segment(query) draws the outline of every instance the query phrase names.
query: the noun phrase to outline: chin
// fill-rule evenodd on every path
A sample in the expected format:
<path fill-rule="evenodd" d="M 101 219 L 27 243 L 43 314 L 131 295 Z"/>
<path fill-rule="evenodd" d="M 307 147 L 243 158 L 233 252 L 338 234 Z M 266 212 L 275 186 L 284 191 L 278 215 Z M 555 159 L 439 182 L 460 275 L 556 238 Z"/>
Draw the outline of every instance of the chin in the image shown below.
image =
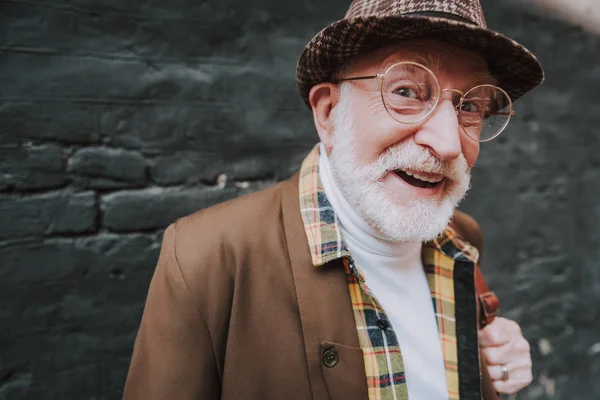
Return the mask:
<path fill-rule="evenodd" d="M 439 237 L 447 226 L 454 212 L 457 202 L 446 196 L 440 200 L 436 198 L 426 198 L 404 197 L 399 198 L 388 196 L 379 186 L 379 190 L 372 188 L 362 191 L 363 198 L 358 202 L 358 211 L 365 220 L 377 231 L 383 236 L 390 240 L 409 242 L 427 242 Z"/>

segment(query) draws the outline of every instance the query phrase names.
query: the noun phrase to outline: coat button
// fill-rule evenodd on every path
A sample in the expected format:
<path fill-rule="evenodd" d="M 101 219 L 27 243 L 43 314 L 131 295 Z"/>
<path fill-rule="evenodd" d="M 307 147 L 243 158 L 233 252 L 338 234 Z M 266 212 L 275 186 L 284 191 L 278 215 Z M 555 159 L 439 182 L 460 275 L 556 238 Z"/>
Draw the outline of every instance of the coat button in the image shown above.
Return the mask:
<path fill-rule="evenodd" d="M 326 367 L 331 368 L 335 366 L 338 362 L 339 360 L 339 356 L 337 350 L 334 349 L 336 348 L 331 348 L 329 349 L 323 353 L 322 360 L 323 363 Z"/>
<path fill-rule="evenodd" d="M 380 329 L 385 331 L 386 330 L 389 328 L 389 324 L 387 320 L 383 319 L 378 319 L 376 323 L 376 324 Z"/>

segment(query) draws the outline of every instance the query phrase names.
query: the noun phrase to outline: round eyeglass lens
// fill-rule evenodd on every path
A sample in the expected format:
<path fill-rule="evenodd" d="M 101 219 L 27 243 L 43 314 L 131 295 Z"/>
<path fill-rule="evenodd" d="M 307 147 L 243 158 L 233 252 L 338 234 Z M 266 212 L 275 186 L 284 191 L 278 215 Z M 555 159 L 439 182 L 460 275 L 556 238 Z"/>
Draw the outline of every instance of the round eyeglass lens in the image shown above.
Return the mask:
<path fill-rule="evenodd" d="M 459 115 L 460 122 L 467 134 L 473 139 L 482 142 L 492 140 L 502 132 L 510 120 L 512 113 L 512 103 L 509 97 L 505 91 L 498 87 L 490 85 L 482 85 L 473 88 L 465 94 L 460 104 Z"/>
<path fill-rule="evenodd" d="M 396 64 L 388 69 L 382 82 L 382 98 L 385 106 L 390 115 L 396 120 L 402 123 L 416 123 L 422 121 L 432 112 L 436 105 L 440 94 L 440 87 L 435 77 L 430 70 L 416 63 L 407 62 Z"/>

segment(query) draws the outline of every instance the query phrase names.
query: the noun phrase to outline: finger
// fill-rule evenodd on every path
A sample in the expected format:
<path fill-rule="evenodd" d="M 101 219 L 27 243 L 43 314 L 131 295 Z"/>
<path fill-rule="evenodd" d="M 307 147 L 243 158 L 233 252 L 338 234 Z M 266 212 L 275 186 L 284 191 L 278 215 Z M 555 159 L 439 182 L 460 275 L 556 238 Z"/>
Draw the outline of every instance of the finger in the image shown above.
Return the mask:
<path fill-rule="evenodd" d="M 481 347 L 491 347 L 500 346 L 509 343 L 512 338 L 521 334 L 521 330 L 519 326 L 516 322 L 498 316 L 494 321 L 483 329 L 479 331 L 479 339 Z"/>
<path fill-rule="evenodd" d="M 514 377 L 510 376 L 513 374 L 509 372 L 509 378 L 507 381 L 498 380 L 494 380 L 493 383 L 494 389 L 498 392 L 504 394 L 514 394 L 530 384 L 532 381 L 532 376 L 530 371 L 528 372 L 524 370 L 519 371 L 514 371 L 516 376 Z"/>
<path fill-rule="evenodd" d="M 489 365 L 488 367 L 488 371 L 492 381 L 498 381 L 502 380 L 503 376 L 503 371 L 502 366 L 498 365 Z"/>
<path fill-rule="evenodd" d="M 508 394 L 508 395 L 517 393 L 520 389 L 520 385 L 514 382 L 506 381 L 507 382 L 501 381 L 495 381 L 494 380 L 493 385 L 495 391 L 501 394 Z"/>
<path fill-rule="evenodd" d="M 527 340 L 522 337 L 506 345 L 498 347 L 491 347 L 480 349 L 488 365 L 512 365 L 515 367 L 521 367 L 525 366 L 531 368 L 531 357 L 530 346 Z"/>
<path fill-rule="evenodd" d="M 497 365 L 512 364 L 519 367 L 524 366 L 531 365 L 531 355 L 529 342 L 525 338 L 521 337 L 507 344 L 499 347 L 492 347 L 482 348 L 481 351 L 489 365 Z"/>
<path fill-rule="evenodd" d="M 505 366 L 508 370 L 509 379 L 524 380 L 531 376 L 531 367 L 526 365 L 521 366 L 517 366 L 514 364 L 509 364 Z M 504 375 L 502 365 L 493 365 L 487 367 L 490 376 L 493 381 L 501 381 Z"/>
<path fill-rule="evenodd" d="M 505 365 L 510 363 L 515 357 L 513 354 L 514 346 L 513 342 L 499 347 L 487 347 L 480 350 L 484 356 L 486 360 L 488 365 Z"/>

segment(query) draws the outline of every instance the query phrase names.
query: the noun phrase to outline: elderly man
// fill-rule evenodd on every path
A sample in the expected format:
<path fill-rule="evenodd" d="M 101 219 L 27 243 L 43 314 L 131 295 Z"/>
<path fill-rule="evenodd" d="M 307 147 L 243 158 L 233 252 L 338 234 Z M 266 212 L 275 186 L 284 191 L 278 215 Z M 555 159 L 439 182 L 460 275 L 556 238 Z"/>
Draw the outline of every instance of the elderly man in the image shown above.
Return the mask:
<path fill-rule="evenodd" d="M 514 393 L 531 382 L 531 362 L 528 345 L 515 322 L 499 318 L 478 332 L 476 274 L 481 235 L 475 222 L 463 214 L 452 214 L 469 187 L 469 174 L 478 157 L 480 145 L 502 133 L 514 111 L 511 102 L 541 83 L 544 73 L 534 56 L 521 45 L 486 28 L 480 4 L 475 0 L 354 0 L 345 18 L 326 27 L 306 47 L 297 66 L 297 79 L 304 101 L 310 106 L 320 140 L 294 177 L 269 189 L 207 209 L 179 220 L 167 229 L 139 331 L 125 391 L 126 399 L 448 399 L 494 399 L 497 393 Z"/>

